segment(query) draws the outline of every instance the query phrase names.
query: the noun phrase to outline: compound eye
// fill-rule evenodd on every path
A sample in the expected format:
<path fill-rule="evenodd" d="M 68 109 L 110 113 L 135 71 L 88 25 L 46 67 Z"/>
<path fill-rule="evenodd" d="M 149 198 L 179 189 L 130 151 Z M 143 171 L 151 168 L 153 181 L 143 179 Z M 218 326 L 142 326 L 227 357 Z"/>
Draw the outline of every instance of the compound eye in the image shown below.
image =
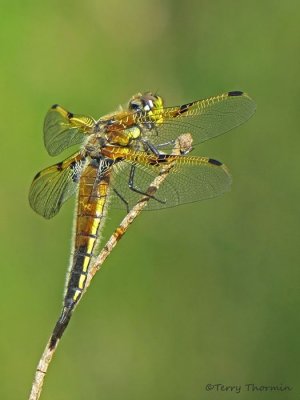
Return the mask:
<path fill-rule="evenodd" d="M 141 111 L 141 104 L 136 102 L 130 102 L 129 106 L 131 110 L 136 111 Z"/>

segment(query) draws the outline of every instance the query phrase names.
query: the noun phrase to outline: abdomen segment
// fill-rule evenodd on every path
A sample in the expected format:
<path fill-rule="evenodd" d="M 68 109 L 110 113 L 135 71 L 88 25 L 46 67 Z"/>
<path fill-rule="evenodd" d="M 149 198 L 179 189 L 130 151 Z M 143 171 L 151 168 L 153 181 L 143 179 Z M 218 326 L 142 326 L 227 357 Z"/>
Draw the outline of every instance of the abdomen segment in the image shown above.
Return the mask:
<path fill-rule="evenodd" d="M 77 301 L 78 301 L 85 286 L 87 275 L 91 261 L 94 255 L 94 250 L 98 239 L 100 226 L 103 225 L 107 199 L 109 180 L 109 173 L 106 172 L 103 176 L 99 177 L 99 169 L 93 166 L 88 166 L 85 170 L 80 179 L 78 198 L 76 227 L 75 229 L 74 248 L 70 272 L 68 280 L 64 302 L 65 307 L 73 308 Z"/>

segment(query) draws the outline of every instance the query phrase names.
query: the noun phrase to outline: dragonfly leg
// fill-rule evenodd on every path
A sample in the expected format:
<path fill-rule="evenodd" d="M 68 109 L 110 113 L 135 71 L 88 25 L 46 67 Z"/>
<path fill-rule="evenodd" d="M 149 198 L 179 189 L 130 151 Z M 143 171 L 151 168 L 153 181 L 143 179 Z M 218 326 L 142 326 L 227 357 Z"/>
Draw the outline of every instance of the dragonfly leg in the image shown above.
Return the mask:
<path fill-rule="evenodd" d="M 166 146 L 170 147 L 174 147 L 175 141 L 176 140 L 172 140 L 164 143 L 160 143 L 156 145 L 156 148 L 162 147 L 166 147 Z"/>
<path fill-rule="evenodd" d="M 148 196 L 149 197 L 159 202 L 160 203 L 164 204 L 167 202 L 162 200 L 161 200 L 156 197 L 152 195 L 142 191 L 136 187 L 134 185 L 134 178 L 136 167 L 133 165 L 132 164 L 130 172 L 128 185 L 131 190 L 142 195 Z"/>
<path fill-rule="evenodd" d="M 158 144 L 155 146 L 149 142 L 145 140 L 143 142 L 151 152 L 155 154 L 157 157 L 164 153 L 159 151 L 158 148 L 161 147 L 171 146 L 171 144 L 173 148 L 176 143 L 176 141 L 174 140 L 167 142 L 159 144 Z M 181 148 L 180 143 L 178 144 L 180 155 L 185 155 L 189 153 L 193 148 L 191 146 L 188 148 Z"/>
<path fill-rule="evenodd" d="M 127 213 L 129 213 L 129 204 L 123 196 L 114 188 L 113 189 L 113 190 L 120 199 L 125 205 L 127 209 Z"/>
<path fill-rule="evenodd" d="M 159 151 L 153 144 L 146 140 L 143 140 L 143 142 L 150 151 L 157 156 L 159 156 L 161 153 Z"/>

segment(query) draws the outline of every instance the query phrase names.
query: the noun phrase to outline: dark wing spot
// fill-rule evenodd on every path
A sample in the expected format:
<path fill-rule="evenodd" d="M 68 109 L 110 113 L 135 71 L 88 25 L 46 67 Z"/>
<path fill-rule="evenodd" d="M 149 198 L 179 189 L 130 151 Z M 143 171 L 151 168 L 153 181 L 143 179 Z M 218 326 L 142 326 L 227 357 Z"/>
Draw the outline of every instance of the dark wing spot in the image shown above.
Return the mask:
<path fill-rule="evenodd" d="M 183 113 L 187 112 L 190 107 L 195 103 L 192 102 L 181 106 L 179 112 L 180 114 Z"/>
<path fill-rule="evenodd" d="M 180 106 L 180 107 L 173 116 L 176 117 L 182 114 L 183 114 L 188 111 L 188 109 L 194 104 L 192 101 L 191 103 L 185 104 Z"/>
<path fill-rule="evenodd" d="M 161 162 L 166 162 L 169 157 L 169 155 L 165 154 L 159 154 L 158 157 L 158 161 Z"/>
<path fill-rule="evenodd" d="M 163 154 L 159 154 L 158 157 L 153 158 L 148 161 L 150 165 L 152 165 L 157 166 L 163 163 L 167 163 L 170 156 L 171 155 Z"/>
<path fill-rule="evenodd" d="M 71 112 L 69 112 L 68 111 L 67 116 L 69 119 L 73 118 L 74 114 Z"/>
<path fill-rule="evenodd" d="M 63 162 L 58 162 L 60 163 L 56 164 L 56 167 L 58 171 L 61 171 L 63 168 Z"/>
<path fill-rule="evenodd" d="M 56 109 L 59 105 L 58 104 L 54 104 L 51 108 L 52 109 Z"/>
<path fill-rule="evenodd" d="M 183 104 L 180 108 L 179 112 L 180 114 L 186 112 L 188 110 L 188 106 L 186 103 L 184 106 Z"/>
<path fill-rule="evenodd" d="M 239 96 L 243 95 L 243 92 L 241 91 L 230 91 L 232 92 L 228 92 L 228 96 Z"/>
<path fill-rule="evenodd" d="M 221 166 L 222 164 L 223 163 L 217 160 L 213 159 L 210 158 L 208 161 L 209 163 L 214 165 Z"/>

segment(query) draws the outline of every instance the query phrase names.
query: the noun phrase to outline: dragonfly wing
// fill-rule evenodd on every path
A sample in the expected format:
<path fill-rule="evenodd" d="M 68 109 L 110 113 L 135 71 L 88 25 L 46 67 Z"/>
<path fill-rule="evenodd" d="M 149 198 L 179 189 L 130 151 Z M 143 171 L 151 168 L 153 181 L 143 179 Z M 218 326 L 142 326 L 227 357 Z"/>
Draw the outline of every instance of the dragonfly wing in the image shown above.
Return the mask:
<path fill-rule="evenodd" d="M 78 144 L 83 143 L 87 134 L 91 133 L 95 121 L 90 117 L 79 115 L 75 115 L 58 105 L 53 105 L 46 115 L 44 123 L 44 143 L 49 155 L 54 156 L 60 153 L 68 147 Z"/>
<path fill-rule="evenodd" d="M 175 139 L 180 135 L 186 133 L 192 134 L 193 138 L 193 144 L 198 144 L 212 138 L 220 135 L 240 125 L 245 122 L 254 114 L 256 107 L 255 103 L 246 93 L 240 92 L 230 92 L 206 99 L 196 101 L 177 107 L 164 108 L 160 110 L 158 108 L 154 117 L 156 121 L 154 128 L 146 130 L 146 135 L 151 142 L 157 145 L 164 143 L 169 143 L 162 148 L 173 148 Z M 145 122 L 146 117 L 141 117 L 141 123 Z"/>
<path fill-rule="evenodd" d="M 47 168 L 38 173 L 35 177 L 31 185 L 29 195 L 29 201 L 31 206 L 35 212 L 47 219 L 49 219 L 56 215 L 64 202 L 70 198 L 75 192 L 77 188 L 80 176 L 85 164 L 84 159 L 80 153 L 77 153 L 64 161 Z"/>
<path fill-rule="evenodd" d="M 153 210 L 172 207 L 182 204 L 194 202 L 218 196 L 229 190 L 231 185 L 231 177 L 225 165 L 215 160 L 204 157 L 195 157 L 177 156 L 173 162 L 172 167 L 154 195 L 155 199 L 150 199 L 145 210 Z M 129 178 L 132 166 L 135 168 L 133 183 L 134 187 L 145 194 L 155 178 L 161 174 L 165 165 L 148 166 L 138 163 L 123 161 L 114 165 L 112 177 L 111 207 L 122 208 L 128 206 L 130 210 L 143 196 L 129 188 Z"/>

